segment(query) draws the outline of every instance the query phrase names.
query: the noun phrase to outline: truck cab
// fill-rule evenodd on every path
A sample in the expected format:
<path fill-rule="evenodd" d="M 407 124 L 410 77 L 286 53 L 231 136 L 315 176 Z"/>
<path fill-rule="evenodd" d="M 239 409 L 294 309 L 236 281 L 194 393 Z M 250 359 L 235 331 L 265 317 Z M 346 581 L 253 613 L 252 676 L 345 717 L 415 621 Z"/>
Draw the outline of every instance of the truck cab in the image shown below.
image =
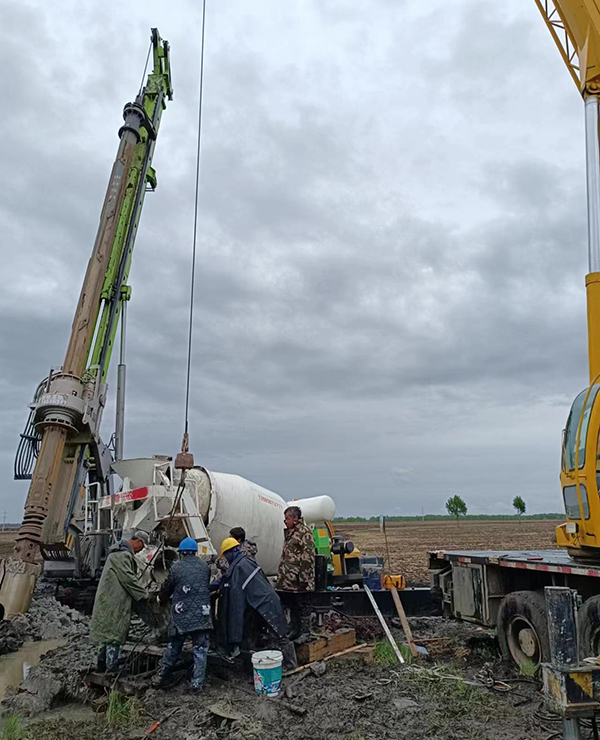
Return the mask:
<path fill-rule="evenodd" d="M 556 538 L 558 547 L 566 547 L 574 558 L 600 559 L 600 502 L 598 482 L 598 467 L 600 436 L 600 411 L 599 384 L 594 384 L 581 392 L 574 400 L 563 435 L 560 482 L 567 521 L 556 529 Z"/>

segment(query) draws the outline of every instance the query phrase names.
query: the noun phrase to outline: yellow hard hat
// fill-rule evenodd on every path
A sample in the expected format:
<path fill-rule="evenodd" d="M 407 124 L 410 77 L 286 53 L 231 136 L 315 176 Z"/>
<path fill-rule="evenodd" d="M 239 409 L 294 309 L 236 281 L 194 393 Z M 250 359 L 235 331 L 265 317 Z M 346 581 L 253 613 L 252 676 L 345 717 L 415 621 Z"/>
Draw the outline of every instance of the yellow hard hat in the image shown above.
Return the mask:
<path fill-rule="evenodd" d="M 221 545 L 221 549 L 220 556 L 222 556 L 227 551 L 239 546 L 240 545 L 239 541 L 232 537 L 228 537 L 223 540 Z"/>

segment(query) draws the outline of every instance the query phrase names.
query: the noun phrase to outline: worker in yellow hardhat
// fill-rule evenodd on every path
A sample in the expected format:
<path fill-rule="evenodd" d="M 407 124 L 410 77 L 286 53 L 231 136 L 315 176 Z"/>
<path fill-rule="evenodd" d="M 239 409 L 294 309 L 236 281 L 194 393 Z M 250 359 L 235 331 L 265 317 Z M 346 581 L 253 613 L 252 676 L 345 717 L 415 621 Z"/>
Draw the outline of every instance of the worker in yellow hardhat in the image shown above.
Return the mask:
<path fill-rule="evenodd" d="M 233 658 L 239 654 L 244 635 L 244 616 L 248 608 L 259 614 L 266 625 L 268 631 L 283 654 L 286 670 L 297 666 L 294 647 L 287 638 L 288 626 L 279 597 L 275 590 L 257 563 L 244 555 L 239 541 L 232 537 L 223 539 L 220 550 L 221 556 L 226 559 L 229 567 L 218 583 L 219 598 L 217 635 L 221 644 Z"/>
<path fill-rule="evenodd" d="M 253 541 L 246 539 L 246 533 L 243 527 L 233 527 L 229 533 L 229 537 L 223 541 L 231 544 L 230 540 L 233 539 L 237 541 L 241 548 L 243 555 L 255 561 L 258 550 L 257 546 Z M 229 564 L 221 552 L 221 554 L 216 563 L 216 568 L 220 577 L 228 570 Z"/>
<path fill-rule="evenodd" d="M 230 536 L 231 537 L 225 538 L 222 542 L 221 547 L 220 556 L 223 557 L 225 552 L 229 551 L 234 548 L 240 546 L 240 542 L 234 538 Z"/>

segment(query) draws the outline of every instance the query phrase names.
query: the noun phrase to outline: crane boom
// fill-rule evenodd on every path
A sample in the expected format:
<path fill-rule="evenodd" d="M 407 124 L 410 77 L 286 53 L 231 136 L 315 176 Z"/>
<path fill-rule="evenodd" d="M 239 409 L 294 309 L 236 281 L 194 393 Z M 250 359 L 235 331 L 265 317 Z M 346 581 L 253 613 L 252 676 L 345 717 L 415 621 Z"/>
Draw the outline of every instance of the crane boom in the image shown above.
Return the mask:
<path fill-rule="evenodd" d="M 580 393 L 572 405 L 563 438 L 561 473 L 561 487 L 568 521 L 556 528 L 557 544 L 566 547 L 577 557 L 597 557 L 600 550 L 600 500 L 599 493 L 600 471 L 600 394 L 600 230 L 600 144 L 599 140 L 600 84 L 600 0 L 534 0 L 571 76 L 584 99 L 587 197 L 588 253 L 589 270 L 586 279 L 589 387 Z"/>
<path fill-rule="evenodd" d="M 600 3 L 596 0 L 535 0 L 548 29 L 552 36 L 573 80 L 583 95 L 598 93 L 600 89 Z"/>
<path fill-rule="evenodd" d="M 33 424 L 41 442 L 26 501 L 23 521 L 17 539 L 14 558 L 0 564 L 0 603 L 8 614 L 20 613 L 28 608 L 39 567 L 38 563 L 40 546 L 64 540 L 74 502 L 86 473 L 91 468 L 103 494 L 108 486 L 111 455 L 100 439 L 100 425 L 106 397 L 106 378 L 119 318 L 131 293 L 127 283 L 134 243 L 147 185 L 154 189 L 156 178 L 151 163 L 162 114 L 168 100 L 172 99 L 169 45 L 154 28 L 152 32 L 153 70 L 134 101 L 126 105 L 123 113 L 124 123 L 119 132 L 119 146 L 110 176 L 95 242 L 84 279 L 62 368 L 56 373 L 50 373 L 45 385 L 32 406 Z"/>

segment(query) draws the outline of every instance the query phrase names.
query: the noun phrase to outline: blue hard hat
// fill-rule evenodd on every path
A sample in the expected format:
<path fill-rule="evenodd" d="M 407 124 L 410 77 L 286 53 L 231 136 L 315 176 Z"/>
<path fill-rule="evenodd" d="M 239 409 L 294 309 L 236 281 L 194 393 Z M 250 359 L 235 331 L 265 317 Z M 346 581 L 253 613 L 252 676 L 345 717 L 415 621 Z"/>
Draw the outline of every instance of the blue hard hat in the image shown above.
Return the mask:
<path fill-rule="evenodd" d="M 194 539 L 190 537 L 185 537 L 180 543 L 178 549 L 179 552 L 198 552 L 198 547 L 197 543 Z"/>

